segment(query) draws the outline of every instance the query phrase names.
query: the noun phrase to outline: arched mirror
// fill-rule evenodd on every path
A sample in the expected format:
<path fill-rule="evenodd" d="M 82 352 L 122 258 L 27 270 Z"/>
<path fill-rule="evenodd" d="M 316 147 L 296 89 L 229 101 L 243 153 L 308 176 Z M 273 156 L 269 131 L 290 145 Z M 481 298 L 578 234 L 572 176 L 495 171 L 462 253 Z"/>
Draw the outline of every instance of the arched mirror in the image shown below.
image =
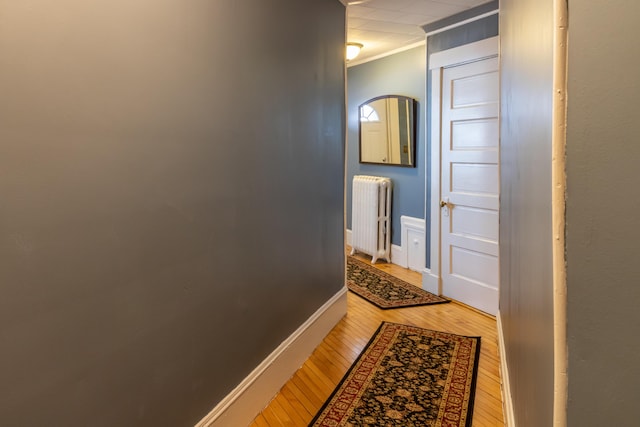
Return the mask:
<path fill-rule="evenodd" d="M 415 167 L 415 131 L 416 101 L 410 97 L 391 95 L 385 95 L 368 100 L 359 106 L 359 155 L 360 163 L 383 164 L 410 167 Z"/>

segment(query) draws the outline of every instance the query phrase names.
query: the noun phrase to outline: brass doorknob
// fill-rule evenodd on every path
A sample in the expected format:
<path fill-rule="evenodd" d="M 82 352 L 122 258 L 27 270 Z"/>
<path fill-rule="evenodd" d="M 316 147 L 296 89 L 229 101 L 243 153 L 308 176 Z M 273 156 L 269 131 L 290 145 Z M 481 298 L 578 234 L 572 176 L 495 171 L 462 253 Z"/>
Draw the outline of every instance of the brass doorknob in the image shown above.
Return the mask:
<path fill-rule="evenodd" d="M 448 203 L 442 200 L 440 202 L 440 206 L 441 208 L 447 206 Z"/>

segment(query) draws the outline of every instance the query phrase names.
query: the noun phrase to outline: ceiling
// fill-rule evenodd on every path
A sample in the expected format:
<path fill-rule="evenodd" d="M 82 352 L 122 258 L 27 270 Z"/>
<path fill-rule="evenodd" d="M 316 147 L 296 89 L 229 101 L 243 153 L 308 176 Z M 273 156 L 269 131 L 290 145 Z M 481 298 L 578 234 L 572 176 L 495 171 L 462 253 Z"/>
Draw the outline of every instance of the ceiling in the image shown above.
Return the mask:
<path fill-rule="evenodd" d="M 440 0 L 436 1 L 428 0 L 340 0 L 347 8 L 347 41 L 360 43 L 364 45 L 358 57 L 348 64 L 355 65 L 389 53 L 425 41 L 425 34 L 421 26 L 441 19 L 485 3 L 490 0 Z"/>

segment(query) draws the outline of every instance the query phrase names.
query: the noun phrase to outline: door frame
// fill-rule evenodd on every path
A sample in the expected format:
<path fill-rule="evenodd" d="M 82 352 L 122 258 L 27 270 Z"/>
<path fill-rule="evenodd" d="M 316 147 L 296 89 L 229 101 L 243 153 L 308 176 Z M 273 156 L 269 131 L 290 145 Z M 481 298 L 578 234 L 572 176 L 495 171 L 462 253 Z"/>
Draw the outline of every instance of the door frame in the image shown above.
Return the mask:
<path fill-rule="evenodd" d="M 423 273 L 423 289 L 438 295 L 442 295 L 441 252 L 441 210 L 439 203 L 441 196 L 441 115 L 442 72 L 444 68 L 472 62 L 499 55 L 499 35 L 476 42 L 432 54 L 428 58 L 428 72 L 431 72 L 431 117 L 428 123 L 431 136 L 430 140 L 431 144 L 430 150 L 425 150 L 425 164 L 430 164 L 431 173 L 426 175 L 426 187 L 431 189 L 430 206 L 425 210 L 430 213 L 430 268 Z M 431 162 L 427 163 L 429 151 L 431 155 Z"/>

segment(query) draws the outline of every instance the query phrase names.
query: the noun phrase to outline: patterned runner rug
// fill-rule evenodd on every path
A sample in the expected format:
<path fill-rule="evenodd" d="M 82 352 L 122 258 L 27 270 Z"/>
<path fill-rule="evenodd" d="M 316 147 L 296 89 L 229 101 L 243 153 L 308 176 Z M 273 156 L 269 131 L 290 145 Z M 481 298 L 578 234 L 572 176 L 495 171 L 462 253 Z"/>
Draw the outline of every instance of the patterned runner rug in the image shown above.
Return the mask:
<path fill-rule="evenodd" d="M 378 330 L 309 426 L 414 426 L 471 427 L 471 423 L 480 344 L 480 337 L 467 337 L 405 325 L 383 322 Z"/>
<path fill-rule="evenodd" d="M 436 304 L 449 302 L 448 300 L 433 294 L 384 272 L 352 256 L 347 256 L 347 285 L 348 289 L 364 298 L 383 309 L 387 309 L 432 304 Z"/>

